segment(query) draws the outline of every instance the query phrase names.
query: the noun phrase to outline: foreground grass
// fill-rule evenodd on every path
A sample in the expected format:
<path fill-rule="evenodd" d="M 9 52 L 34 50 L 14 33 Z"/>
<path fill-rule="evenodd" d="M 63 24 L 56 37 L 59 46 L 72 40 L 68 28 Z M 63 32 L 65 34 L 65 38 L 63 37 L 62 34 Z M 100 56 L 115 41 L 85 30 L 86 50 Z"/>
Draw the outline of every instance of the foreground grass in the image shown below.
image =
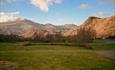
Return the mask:
<path fill-rule="evenodd" d="M 29 46 L 25 46 L 21 43 L 0 43 L 0 61 L 9 61 L 17 63 L 20 67 L 19 66 L 19 70 L 115 70 L 114 64 L 115 66 L 115 60 L 103 57 L 103 56 L 98 55 L 93 51 L 95 50 L 90 50 L 77 47 L 68 46 L 60 45 L 46 45 L 34 44 Z"/>
<path fill-rule="evenodd" d="M 91 47 L 95 50 L 115 50 L 115 41 L 113 42 L 108 42 L 110 41 L 106 42 L 108 41 L 99 40 L 98 42 L 98 40 L 96 41 L 95 42 L 90 44 Z"/>

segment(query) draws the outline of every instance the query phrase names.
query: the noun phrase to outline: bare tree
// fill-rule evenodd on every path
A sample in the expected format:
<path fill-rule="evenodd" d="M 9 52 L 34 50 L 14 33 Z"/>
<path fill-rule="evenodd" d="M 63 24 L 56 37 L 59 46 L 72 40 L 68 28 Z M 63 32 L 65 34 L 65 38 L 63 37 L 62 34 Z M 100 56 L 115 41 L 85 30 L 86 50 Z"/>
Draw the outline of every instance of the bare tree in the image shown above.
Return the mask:
<path fill-rule="evenodd" d="M 96 36 L 95 31 L 96 30 L 94 30 L 90 27 L 81 27 L 77 30 L 77 34 L 68 38 L 71 43 L 75 45 L 82 46 L 86 46 L 87 42 L 88 43 L 94 42 L 93 41 L 95 38 L 95 34 Z"/>

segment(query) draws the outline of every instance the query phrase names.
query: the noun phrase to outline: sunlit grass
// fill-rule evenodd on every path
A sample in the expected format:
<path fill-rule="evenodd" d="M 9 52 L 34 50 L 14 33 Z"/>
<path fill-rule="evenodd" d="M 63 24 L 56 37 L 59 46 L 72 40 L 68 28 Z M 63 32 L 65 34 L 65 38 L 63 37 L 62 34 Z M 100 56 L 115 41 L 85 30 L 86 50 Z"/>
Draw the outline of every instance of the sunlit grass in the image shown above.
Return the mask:
<path fill-rule="evenodd" d="M 114 64 L 115 66 L 115 60 L 107 58 L 106 58 L 95 53 L 94 50 L 92 50 L 76 47 L 60 45 L 44 45 L 34 44 L 29 46 L 25 46 L 21 43 L 0 43 L 0 60 L 3 61 L 9 61 L 17 63 L 20 67 L 19 66 L 19 70 L 115 70 Z"/>

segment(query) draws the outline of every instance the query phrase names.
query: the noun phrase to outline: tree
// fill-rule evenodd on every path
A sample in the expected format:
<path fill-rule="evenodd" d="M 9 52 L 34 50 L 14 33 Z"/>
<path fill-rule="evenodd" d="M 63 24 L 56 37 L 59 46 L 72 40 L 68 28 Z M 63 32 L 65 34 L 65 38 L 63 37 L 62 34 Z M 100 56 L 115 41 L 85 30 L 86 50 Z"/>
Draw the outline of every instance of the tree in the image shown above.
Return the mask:
<path fill-rule="evenodd" d="M 56 32 L 55 36 L 54 34 L 55 38 L 55 40 L 54 38 L 55 42 L 63 42 L 65 40 L 63 38 L 65 37 L 63 37 L 61 32 Z"/>
<path fill-rule="evenodd" d="M 20 36 L 11 34 L 9 35 L 0 34 L 0 42 L 11 42 L 20 41 L 21 39 L 21 37 Z"/>
<path fill-rule="evenodd" d="M 90 27 L 81 27 L 77 30 L 77 34 L 68 38 L 71 43 L 75 45 L 82 46 L 86 46 L 87 44 L 88 43 L 94 42 L 93 41 L 95 38 L 95 34 L 96 36 L 95 31 L 96 30 L 94 30 Z"/>

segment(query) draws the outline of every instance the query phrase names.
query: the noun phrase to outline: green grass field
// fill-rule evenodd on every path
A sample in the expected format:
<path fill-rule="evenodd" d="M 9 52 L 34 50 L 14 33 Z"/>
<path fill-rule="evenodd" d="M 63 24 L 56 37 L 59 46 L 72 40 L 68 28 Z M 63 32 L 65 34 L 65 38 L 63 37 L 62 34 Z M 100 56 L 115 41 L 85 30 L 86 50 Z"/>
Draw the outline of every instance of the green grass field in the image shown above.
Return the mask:
<path fill-rule="evenodd" d="M 73 46 L 60 45 L 56 45 L 40 44 L 33 44 L 28 46 L 22 45 L 25 43 L 0 43 L 0 61 L 8 61 L 13 62 L 19 65 L 19 70 L 115 70 L 115 59 L 111 59 L 111 58 L 104 57 L 95 53 L 96 51 L 101 50 L 115 50 L 115 44 L 100 44 L 94 43 L 89 45 L 93 47 L 92 51 L 91 49 L 87 49 Z"/>

